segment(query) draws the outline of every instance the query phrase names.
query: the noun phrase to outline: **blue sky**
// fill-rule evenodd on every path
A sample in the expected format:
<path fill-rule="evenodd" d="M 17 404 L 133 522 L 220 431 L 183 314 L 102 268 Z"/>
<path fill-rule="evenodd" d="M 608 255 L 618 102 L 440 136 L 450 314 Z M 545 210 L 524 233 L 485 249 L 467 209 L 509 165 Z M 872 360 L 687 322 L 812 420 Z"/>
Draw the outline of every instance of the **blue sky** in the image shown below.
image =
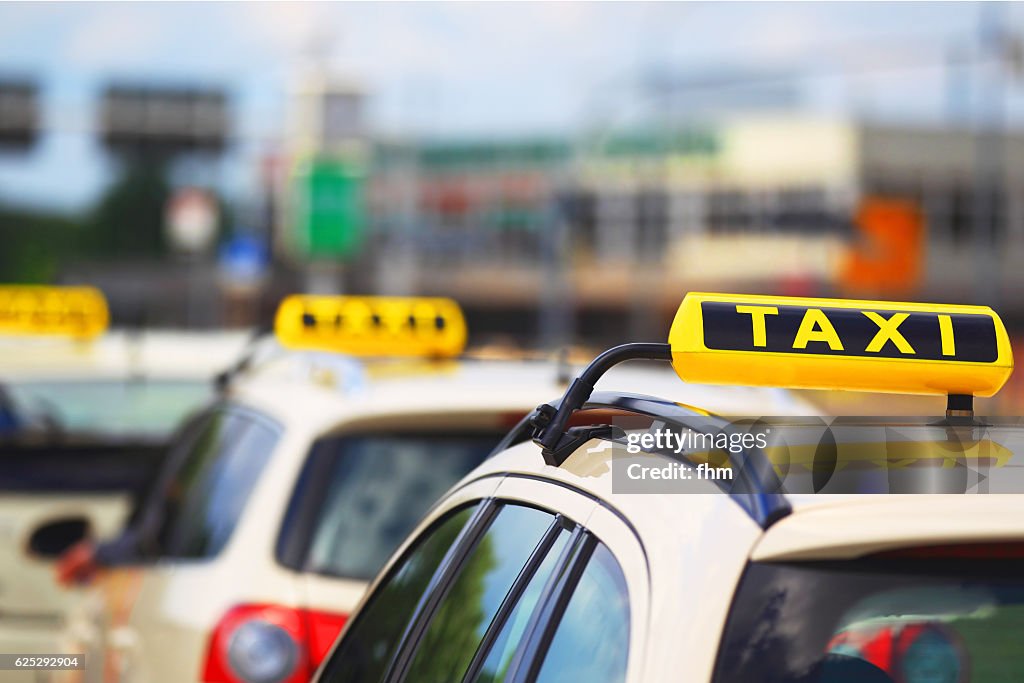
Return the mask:
<path fill-rule="evenodd" d="M 270 3 L 153 3 L 0 3 L 0 72 L 30 75 L 42 80 L 47 124 L 54 129 L 29 156 L 0 156 L 0 200 L 72 210 L 87 206 L 109 180 L 111 163 L 85 130 L 91 123 L 96 94 L 109 78 L 226 85 L 234 99 L 238 124 L 245 137 L 278 134 L 283 126 L 287 90 L 312 43 L 331 44 L 331 63 L 361 81 L 371 95 L 370 119 L 375 130 L 445 136 L 571 132 L 630 104 L 623 94 L 639 74 L 655 69 L 700 75 L 723 67 L 798 70 L 804 73 L 804 106 L 817 111 L 885 119 L 939 121 L 948 109 L 942 69 L 872 70 L 858 76 L 835 76 L 856 63 L 878 67 L 911 59 L 939 65 L 949 43 L 975 37 L 980 7 L 972 3 L 713 3 L 366 3 L 340 4 Z M 207 179 L 243 200 L 255 181 L 254 164 L 265 144 L 242 144 L 216 169 L 202 171 Z M 1024 6 L 1015 3 L 1001 10 L 1009 28 L 1024 30 Z M 1019 80 L 1009 96 L 1012 117 L 1019 115 L 1024 84 Z"/>

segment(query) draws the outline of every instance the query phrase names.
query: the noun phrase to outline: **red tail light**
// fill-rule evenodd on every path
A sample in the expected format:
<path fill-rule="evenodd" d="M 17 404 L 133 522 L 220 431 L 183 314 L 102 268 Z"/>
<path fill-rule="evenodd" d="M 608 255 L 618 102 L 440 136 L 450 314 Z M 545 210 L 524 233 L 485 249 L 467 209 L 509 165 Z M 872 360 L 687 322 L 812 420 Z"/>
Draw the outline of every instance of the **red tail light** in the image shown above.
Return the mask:
<path fill-rule="evenodd" d="M 303 609 L 303 614 L 305 618 L 308 637 L 308 650 L 310 658 L 310 673 L 314 672 L 326 656 L 347 621 L 347 615 L 336 614 Z"/>
<path fill-rule="evenodd" d="M 269 605 L 241 605 L 229 610 L 220 621 L 210 637 L 203 669 L 202 680 L 206 683 L 255 683 L 266 680 L 274 680 L 283 683 L 306 683 L 329 650 L 346 620 L 345 615 Z"/>

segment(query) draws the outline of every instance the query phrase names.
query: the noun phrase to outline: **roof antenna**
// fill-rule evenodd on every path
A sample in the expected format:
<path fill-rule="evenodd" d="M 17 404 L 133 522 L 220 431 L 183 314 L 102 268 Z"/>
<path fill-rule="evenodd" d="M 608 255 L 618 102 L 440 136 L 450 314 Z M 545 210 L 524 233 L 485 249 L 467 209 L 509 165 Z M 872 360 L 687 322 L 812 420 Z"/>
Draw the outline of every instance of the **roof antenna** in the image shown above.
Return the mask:
<path fill-rule="evenodd" d="M 236 361 L 226 369 L 215 376 L 213 380 L 214 386 L 218 393 L 226 392 L 234 378 L 245 372 L 251 367 L 260 348 L 260 343 L 265 337 L 273 332 L 273 328 L 261 323 L 251 331 L 250 336 Z"/>

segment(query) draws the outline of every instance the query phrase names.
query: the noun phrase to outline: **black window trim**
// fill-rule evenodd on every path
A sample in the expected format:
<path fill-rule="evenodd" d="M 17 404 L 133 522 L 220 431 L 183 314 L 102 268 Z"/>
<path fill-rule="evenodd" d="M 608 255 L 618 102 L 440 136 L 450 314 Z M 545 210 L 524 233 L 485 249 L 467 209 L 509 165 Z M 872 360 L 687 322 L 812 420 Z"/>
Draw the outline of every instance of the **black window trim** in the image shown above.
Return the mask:
<path fill-rule="evenodd" d="M 499 607 L 486 631 L 468 668 L 462 679 L 463 683 L 470 683 L 476 679 L 498 637 L 505 626 L 508 618 L 519 602 L 540 566 L 547 557 L 559 535 L 563 532 L 567 531 L 573 534 L 563 553 L 572 546 L 572 540 L 579 532 L 580 527 L 561 514 L 556 514 L 549 527 L 536 546 Z M 560 556 L 556 562 L 553 575 L 557 575 L 558 570 L 564 562 L 564 557 Z M 547 582 L 538 599 L 539 606 L 547 588 Z"/>
<path fill-rule="evenodd" d="M 546 584 L 524 632 L 524 636 L 509 667 L 507 679 L 511 683 L 522 683 L 535 680 L 538 676 L 549 648 L 579 581 L 599 542 L 594 534 L 583 527 L 578 526 L 558 561 L 558 565 Z"/>
<path fill-rule="evenodd" d="M 445 554 L 424 592 L 420 597 L 399 640 L 398 646 L 386 669 L 382 681 L 403 681 L 417 648 L 440 604 L 453 585 L 459 572 L 504 505 L 491 496 L 482 499 L 452 545 Z"/>

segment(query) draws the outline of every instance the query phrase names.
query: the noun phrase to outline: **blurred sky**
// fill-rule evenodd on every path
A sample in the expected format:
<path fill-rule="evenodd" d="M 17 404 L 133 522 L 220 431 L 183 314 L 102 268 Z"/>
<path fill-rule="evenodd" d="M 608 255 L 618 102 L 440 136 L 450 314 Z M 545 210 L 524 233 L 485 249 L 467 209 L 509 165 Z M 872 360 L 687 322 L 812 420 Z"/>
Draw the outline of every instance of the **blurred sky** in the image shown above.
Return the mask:
<path fill-rule="evenodd" d="M 258 140 L 281 133 L 287 88 L 313 44 L 330 45 L 330 62 L 359 79 L 371 93 L 370 120 L 375 130 L 451 137 L 570 132 L 615 115 L 627 86 L 645 72 L 677 72 L 692 76 L 728 68 L 800 70 L 806 77 L 803 106 L 814 111 L 871 118 L 936 122 L 949 112 L 942 65 L 949 44 L 977 40 L 980 6 L 974 3 L 679 3 L 468 3 L 248 4 L 0 3 L 0 73 L 39 77 L 43 84 L 46 122 L 54 129 L 28 157 L 0 156 L 0 201 L 73 209 L 87 205 L 109 180 L 110 162 L 92 137 L 83 132 L 91 123 L 98 95 L 108 78 L 227 86 L 235 100 L 237 125 L 249 143 L 240 145 L 216 169 L 195 168 L 213 183 L 242 196 L 256 183 L 253 163 L 269 145 Z M 1024 25 L 1024 6 L 1018 3 L 1000 9 L 1008 26 L 1019 32 Z M 1008 100 L 1011 120 L 1021 121 L 1020 81 Z M 909 59 L 933 68 L 891 69 Z"/>

